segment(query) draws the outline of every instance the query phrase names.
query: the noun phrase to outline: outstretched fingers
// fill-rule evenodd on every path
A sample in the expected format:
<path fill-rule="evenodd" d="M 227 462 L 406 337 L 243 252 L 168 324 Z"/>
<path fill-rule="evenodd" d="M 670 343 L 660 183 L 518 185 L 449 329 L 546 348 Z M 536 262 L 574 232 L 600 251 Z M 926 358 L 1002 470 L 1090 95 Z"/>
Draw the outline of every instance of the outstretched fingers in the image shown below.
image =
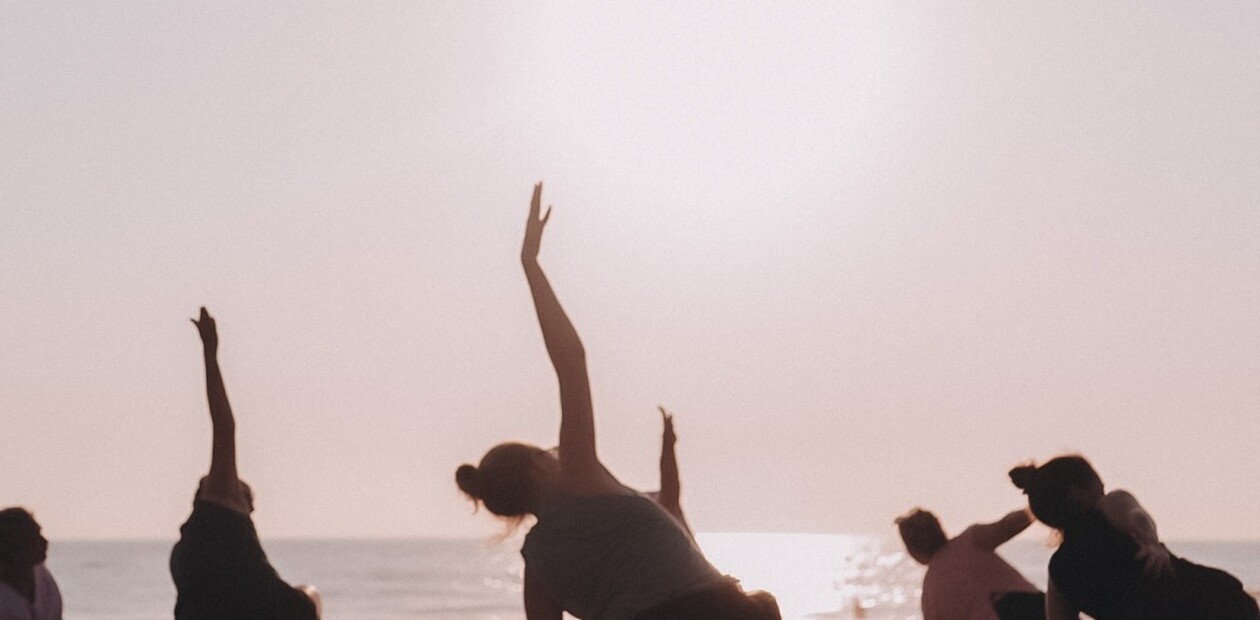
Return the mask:
<path fill-rule="evenodd" d="M 526 261 L 536 259 L 539 249 L 543 230 L 551 215 L 552 208 L 549 204 L 546 213 L 541 213 L 541 199 L 542 183 L 538 182 L 534 187 L 522 250 L 522 259 Z"/>

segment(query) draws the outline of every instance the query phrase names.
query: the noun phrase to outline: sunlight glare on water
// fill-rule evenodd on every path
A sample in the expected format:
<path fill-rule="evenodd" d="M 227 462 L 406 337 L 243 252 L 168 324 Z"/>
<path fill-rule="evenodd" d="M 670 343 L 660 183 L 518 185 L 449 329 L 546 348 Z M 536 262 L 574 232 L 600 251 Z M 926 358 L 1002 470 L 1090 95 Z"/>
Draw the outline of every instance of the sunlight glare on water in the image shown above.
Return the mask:
<path fill-rule="evenodd" d="M 844 618 L 914 618 L 917 613 L 917 591 L 921 578 L 921 569 L 905 559 L 905 553 L 898 548 L 890 548 L 878 538 L 846 535 L 750 533 L 699 533 L 697 539 L 709 560 L 722 571 L 738 577 L 746 590 L 766 590 L 776 594 L 784 619 L 797 619 L 811 617 Z"/>

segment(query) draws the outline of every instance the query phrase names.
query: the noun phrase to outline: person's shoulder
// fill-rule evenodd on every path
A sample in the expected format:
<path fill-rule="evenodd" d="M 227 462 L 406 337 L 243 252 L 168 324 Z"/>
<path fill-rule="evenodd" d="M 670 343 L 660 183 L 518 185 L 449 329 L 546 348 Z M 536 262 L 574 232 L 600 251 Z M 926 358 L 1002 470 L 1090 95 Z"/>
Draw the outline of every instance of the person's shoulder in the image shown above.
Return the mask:
<path fill-rule="evenodd" d="M 979 524 L 971 524 L 960 533 L 954 537 L 950 539 L 947 545 L 958 545 L 977 546 L 976 537 L 981 525 Z"/>

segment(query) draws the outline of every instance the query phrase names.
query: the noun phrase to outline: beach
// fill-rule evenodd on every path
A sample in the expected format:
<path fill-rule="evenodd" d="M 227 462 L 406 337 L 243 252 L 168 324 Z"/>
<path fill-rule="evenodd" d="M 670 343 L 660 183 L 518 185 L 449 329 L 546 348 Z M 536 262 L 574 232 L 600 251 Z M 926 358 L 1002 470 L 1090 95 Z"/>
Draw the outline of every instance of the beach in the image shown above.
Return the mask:
<path fill-rule="evenodd" d="M 293 583 L 313 583 L 321 589 L 328 620 L 522 620 L 519 540 L 493 541 L 469 539 L 357 540 L 308 539 L 263 541 L 276 570 Z M 701 533 L 697 538 L 712 562 L 724 571 L 739 577 L 747 589 L 766 589 L 778 596 L 785 620 L 866 618 L 918 620 L 918 591 L 924 569 L 909 559 L 895 539 L 853 535 L 819 534 Z M 167 566 L 172 541 L 54 541 L 48 562 L 63 592 L 66 620 L 154 620 L 171 618 L 175 594 Z M 1260 542 L 1172 542 L 1167 545 L 1176 554 L 1232 572 L 1253 592 L 1260 587 Z M 1040 539 L 1019 539 L 1002 547 L 1001 554 L 1040 587 L 1046 582 L 1045 565 L 1052 550 Z"/>

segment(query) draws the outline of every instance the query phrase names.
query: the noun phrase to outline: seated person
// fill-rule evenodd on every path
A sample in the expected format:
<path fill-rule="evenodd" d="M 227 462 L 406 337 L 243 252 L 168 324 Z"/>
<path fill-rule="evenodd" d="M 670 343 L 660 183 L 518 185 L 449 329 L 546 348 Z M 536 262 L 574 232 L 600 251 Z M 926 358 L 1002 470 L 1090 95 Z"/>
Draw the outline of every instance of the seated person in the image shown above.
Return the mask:
<path fill-rule="evenodd" d="M 922 592 L 921 606 L 924 620 L 1044 620 L 1044 595 L 995 552 L 996 548 L 1026 529 L 1032 522 L 1032 515 L 1026 510 L 1011 512 L 995 523 L 971 525 L 956 537 L 948 540 L 935 514 L 921 509 L 916 509 L 895 521 L 910 557 L 927 567 Z"/>
<path fill-rule="evenodd" d="M 194 320 L 203 341 L 208 398 L 213 430 L 212 457 L 209 474 L 202 478 L 194 502 L 193 512 L 181 528 L 181 538 L 172 551 L 169 567 L 177 590 L 175 620 L 316 620 L 319 616 L 319 597 L 313 588 L 291 586 L 282 580 L 269 563 L 252 522 L 253 496 L 250 487 L 237 477 L 235 450 L 235 425 L 217 359 L 217 333 L 214 320 L 203 306 L 199 320 Z"/>
<path fill-rule="evenodd" d="M 44 564 L 47 556 L 48 540 L 43 537 L 40 526 L 28 511 L 18 506 L 0 510 L 0 620 L 62 620 L 62 603 L 60 593 L 56 583 Z"/>

